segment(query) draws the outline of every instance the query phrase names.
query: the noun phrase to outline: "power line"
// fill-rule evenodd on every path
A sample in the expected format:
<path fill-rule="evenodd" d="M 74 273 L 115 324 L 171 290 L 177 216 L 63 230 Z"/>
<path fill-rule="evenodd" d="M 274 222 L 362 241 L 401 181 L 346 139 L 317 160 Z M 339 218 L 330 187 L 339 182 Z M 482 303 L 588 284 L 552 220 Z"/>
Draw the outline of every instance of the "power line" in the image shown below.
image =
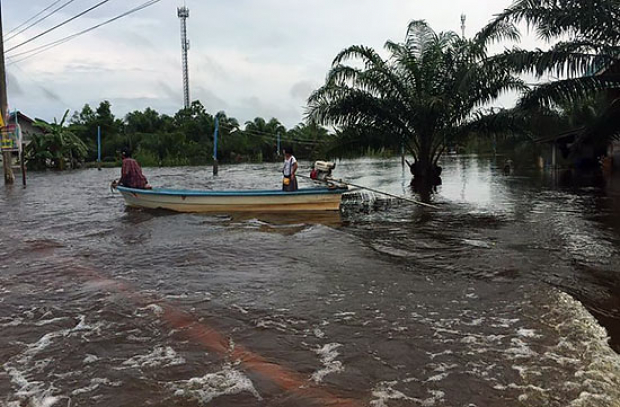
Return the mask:
<path fill-rule="evenodd" d="M 220 124 L 220 128 L 224 128 L 229 130 L 236 130 L 241 133 L 245 133 L 256 136 L 265 140 L 277 140 L 277 134 L 270 133 L 257 130 L 242 130 L 237 127 L 232 126 L 224 124 Z M 292 142 L 298 144 L 307 144 L 312 145 L 323 144 L 328 142 L 331 140 L 319 140 L 315 141 L 309 140 L 289 139 L 285 139 L 283 135 L 281 138 L 282 141 Z M 295 131 L 293 128 L 289 131 Z"/>
<path fill-rule="evenodd" d="M 16 61 L 10 62 L 13 63 L 21 62 L 72 40 L 78 37 L 88 33 L 96 29 L 111 23 L 129 15 L 149 7 L 161 1 L 162 0 L 150 0 L 138 6 L 113 18 L 82 31 L 60 39 L 50 43 L 16 54 L 11 55 L 13 58 L 26 55 L 28 55 Z"/>
<path fill-rule="evenodd" d="M 16 27 L 15 27 L 5 34 L 8 36 L 30 22 L 31 21 L 35 19 L 42 14 L 63 0 L 56 0 L 50 5 L 33 16 Z"/>
<path fill-rule="evenodd" d="M 80 17 L 96 9 L 109 2 L 111 0 L 104 0 L 84 11 L 74 16 L 51 28 L 33 37 L 28 40 L 21 43 L 5 51 L 7 53 L 23 46 L 59 28 Z"/>
<path fill-rule="evenodd" d="M 22 27 L 38 17 L 57 4 L 63 0 L 57 0 L 46 8 L 17 27 L 10 31 L 4 41 L 6 42 L 33 27 L 69 5 L 76 0 L 70 0 L 65 3 L 50 13 L 32 23 L 18 32 L 14 33 L 14 32 L 18 30 Z"/>

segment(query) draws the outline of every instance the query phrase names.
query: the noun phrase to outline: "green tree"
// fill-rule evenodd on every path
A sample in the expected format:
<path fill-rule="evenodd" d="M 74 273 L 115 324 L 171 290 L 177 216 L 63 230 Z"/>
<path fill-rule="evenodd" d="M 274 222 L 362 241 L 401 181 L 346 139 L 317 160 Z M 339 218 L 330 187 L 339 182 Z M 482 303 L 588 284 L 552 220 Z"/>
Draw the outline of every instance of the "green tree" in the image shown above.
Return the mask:
<path fill-rule="evenodd" d="M 283 141 L 283 144 L 287 144 L 293 147 L 296 155 L 299 157 L 314 158 L 323 158 L 326 153 L 326 148 L 332 138 L 326 128 L 313 121 L 306 123 L 299 123 L 287 132 L 286 136 Z"/>
<path fill-rule="evenodd" d="M 532 74 L 542 83 L 525 94 L 519 103 L 522 108 L 552 107 L 561 111 L 568 105 L 580 105 L 585 100 L 595 99 L 603 92 L 610 96 L 606 107 L 584 130 L 584 137 L 600 136 L 606 139 L 620 135 L 620 121 L 612 119 L 620 113 L 620 93 L 607 91 L 620 87 L 620 0 L 519 0 L 496 17 L 479 35 L 479 41 L 487 44 L 502 39 L 519 40 L 521 35 L 516 26 L 524 22 L 531 27 L 539 38 L 550 44 L 549 49 L 527 50 L 516 46 L 493 59 L 498 63 L 510 66 L 515 74 Z M 559 79 L 545 81 L 546 77 L 552 75 Z"/>
<path fill-rule="evenodd" d="M 88 154 L 87 159 L 94 162 L 97 158 L 97 139 L 98 129 L 101 128 L 102 138 L 102 155 L 103 159 L 114 159 L 118 150 L 125 146 L 126 140 L 123 135 L 123 121 L 115 118 L 111 110 L 111 105 L 109 101 L 102 101 L 95 111 L 87 104 L 85 105 L 80 113 L 74 113 L 69 127 L 71 131 L 87 145 L 88 149 Z"/>
<path fill-rule="evenodd" d="M 64 125 L 69 112 L 68 109 L 59 123 L 55 118 L 52 124 L 37 119 L 33 125 L 43 130 L 42 134 L 34 135 L 32 141 L 27 147 L 26 153 L 28 162 L 31 167 L 35 169 L 43 169 L 49 167 L 59 170 L 65 170 L 68 164 L 69 168 L 73 169 L 86 158 L 88 150 L 86 145 Z"/>
<path fill-rule="evenodd" d="M 246 121 L 244 133 L 246 135 L 247 147 L 250 151 L 260 152 L 258 157 L 259 161 L 275 161 L 277 154 L 277 142 L 278 136 L 283 137 L 287 132 L 286 128 L 277 118 L 272 118 L 267 122 L 264 118 L 258 117 L 251 121 Z"/>
<path fill-rule="evenodd" d="M 374 49 L 363 46 L 352 46 L 342 51 L 335 59 L 324 86 L 313 93 L 309 99 L 309 118 L 317 123 L 336 126 L 342 129 L 352 128 L 357 139 L 344 141 L 370 145 L 376 137 L 381 137 L 388 147 L 397 148 L 402 144 L 415 159 L 414 183 L 424 194 L 431 190 L 434 179 L 434 169 L 449 141 L 470 130 L 472 118 L 477 116 L 484 117 L 484 106 L 508 90 L 522 91 L 526 86 L 502 66 L 488 63 L 485 49 L 476 42 L 463 39 L 452 32 L 435 33 L 424 21 L 413 21 L 409 25 L 404 43 L 386 42 L 385 49 L 391 55 L 385 60 Z M 352 65 L 344 64 L 352 59 L 358 63 Z"/>

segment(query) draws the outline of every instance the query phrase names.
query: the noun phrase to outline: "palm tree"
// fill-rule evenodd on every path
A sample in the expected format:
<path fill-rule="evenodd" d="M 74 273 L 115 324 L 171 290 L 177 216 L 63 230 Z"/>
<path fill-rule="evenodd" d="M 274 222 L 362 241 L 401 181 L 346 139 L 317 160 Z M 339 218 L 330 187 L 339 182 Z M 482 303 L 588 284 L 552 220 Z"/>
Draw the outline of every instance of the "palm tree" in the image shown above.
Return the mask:
<path fill-rule="evenodd" d="M 620 0 L 519 0 L 495 18 L 479 35 L 477 40 L 485 44 L 501 39 L 520 40 L 517 24 L 524 23 L 533 28 L 539 38 L 551 44 L 549 49 L 527 50 L 515 47 L 496 57 L 497 62 L 510 67 L 515 74 L 533 74 L 539 81 L 546 75 L 554 75 L 559 79 L 538 85 L 525 94 L 519 104 L 521 108 L 544 107 L 555 107 L 568 104 L 578 104 L 582 101 L 591 99 L 602 91 L 620 87 L 620 4 Z M 586 128 L 585 135 L 592 135 L 596 127 L 600 136 L 611 137 L 620 135 L 620 123 L 616 120 L 608 121 L 606 117 L 611 117 L 620 110 L 620 100 L 616 95 L 609 99 L 607 111 L 602 114 Z"/>
<path fill-rule="evenodd" d="M 286 127 L 279 121 L 275 118 L 270 119 L 267 123 L 264 118 L 258 117 L 251 121 L 246 122 L 244 131 L 251 139 L 256 149 L 260 150 L 262 159 L 269 161 L 273 161 L 276 159 L 277 149 L 277 141 L 278 135 L 283 136 L 287 131 Z"/>
<path fill-rule="evenodd" d="M 404 43 L 386 42 L 385 49 L 391 55 L 385 60 L 374 49 L 363 46 L 354 46 L 344 49 L 335 59 L 324 85 L 310 96 L 308 114 L 310 120 L 348 130 L 346 142 L 371 145 L 379 138 L 384 145 L 395 147 L 403 145 L 414 158 L 414 182 L 421 192 L 430 191 L 437 163 L 450 141 L 470 130 L 474 122 L 484 117 L 485 106 L 507 90 L 522 90 L 526 87 L 521 80 L 514 78 L 504 66 L 488 64 L 485 48 L 476 42 L 463 39 L 453 32 L 436 33 L 423 21 L 412 21 L 409 25 Z M 344 64 L 351 59 L 361 62 L 361 68 Z"/>

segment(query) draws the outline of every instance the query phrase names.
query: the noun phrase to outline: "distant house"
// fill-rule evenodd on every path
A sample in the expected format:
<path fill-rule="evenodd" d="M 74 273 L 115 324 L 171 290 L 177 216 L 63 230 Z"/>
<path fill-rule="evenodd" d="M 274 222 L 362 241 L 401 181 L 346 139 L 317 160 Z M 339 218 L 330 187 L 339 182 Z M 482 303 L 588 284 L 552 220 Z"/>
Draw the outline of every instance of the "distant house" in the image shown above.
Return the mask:
<path fill-rule="evenodd" d="M 42 130 L 34 125 L 34 120 L 20 112 L 11 112 L 9 116 L 9 124 L 13 124 L 17 123 L 20 127 L 22 132 L 23 141 L 26 145 L 30 143 L 33 134 L 41 134 Z"/>
<path fill-rule="evenodd" d="M 600 157 L 611 159 L 611 163 L 616 169 L 620 169 L 620 140 L 614 140 L 607 144 L 596 141 L 594 130 L 583 127 L 538 140 L 538 143 L 551 145 L 551 150 L 543 154 L 542 160 L 545 166 L 556 168 L 567 165 L 580 168 L 598 166 Z M 590 75 L 614 81 L 620 81 L 620 59 Z M 608 113 L 618 109 L 611 104 L 620 99 L 620 88 L 607 90 L 610 109 Z M 620 120 L 620 115 L 612 116 L 615 120 Z M 620 138 L 619 133 L 616 138 Z"/>
<path fill-rule="evenodd" d="M 620 81 L 620 60 L 617 60 L 608 67 L 599 71 L 596 75 L 604 78 L 608 78 L 616 81 Z M 608 147 L 607 156 L 612 158 L 612 164 L 615 169 L 620 169 L 620 140 L 614 140 Z M 616 100 L 620 100 L 620 88 L 608 90 L 608 99 L 610 104 Z M 620 117 L 616 116 L 616 120 L 620 121 Z"/>

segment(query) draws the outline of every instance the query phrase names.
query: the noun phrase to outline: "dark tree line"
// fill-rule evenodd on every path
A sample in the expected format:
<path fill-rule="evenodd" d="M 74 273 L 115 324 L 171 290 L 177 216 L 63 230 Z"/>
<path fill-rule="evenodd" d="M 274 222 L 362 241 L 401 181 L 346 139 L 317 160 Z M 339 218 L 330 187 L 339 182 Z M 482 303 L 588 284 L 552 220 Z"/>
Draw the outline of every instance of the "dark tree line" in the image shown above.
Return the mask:
<path fill-rule="evenodd" d="M 225 112 L 210 115 L 199 101 L 195 101 L 189 109 L 182 109 L 173 115 L 162 114 L 148 107 L 143 111 L 133 111 L 120 118 L 114 116 L 110 102 L 104 100 L 95 110 L 88 103 L 79 111 L 74 112 L 67 124 L 64 119 L 59 123 L 49 124 L 39 120 L 38 124 L 44 133 L 36 138 L 29 149 L 29 163 L 32 169 L 54 168 L 58 169 L 73 168 L 88 162 L 96 162 L 98 154 L 97 138 L 99 129 L 102 136 L 101 151 L 102 161 L 116 165 L 120 159 L 120 151 L 124 148 L 130 148 L 143 166 L 171 166 L 202 165 L 212 163 L 216 117 L 219 123 L 218 158 L 221 162 L 264 161 L 275 161 L 281 158 L 278 151 L 278 137 L 282 147 L 292 145 L 298 158 L 316 158 L 323 155 L 331 137 L 326 129 L 313 123 L 301 123 L 289 130 L 275 117 L 268 121 L 260 117 L 241 125 L 237 119 L 227 116 Z"/>

